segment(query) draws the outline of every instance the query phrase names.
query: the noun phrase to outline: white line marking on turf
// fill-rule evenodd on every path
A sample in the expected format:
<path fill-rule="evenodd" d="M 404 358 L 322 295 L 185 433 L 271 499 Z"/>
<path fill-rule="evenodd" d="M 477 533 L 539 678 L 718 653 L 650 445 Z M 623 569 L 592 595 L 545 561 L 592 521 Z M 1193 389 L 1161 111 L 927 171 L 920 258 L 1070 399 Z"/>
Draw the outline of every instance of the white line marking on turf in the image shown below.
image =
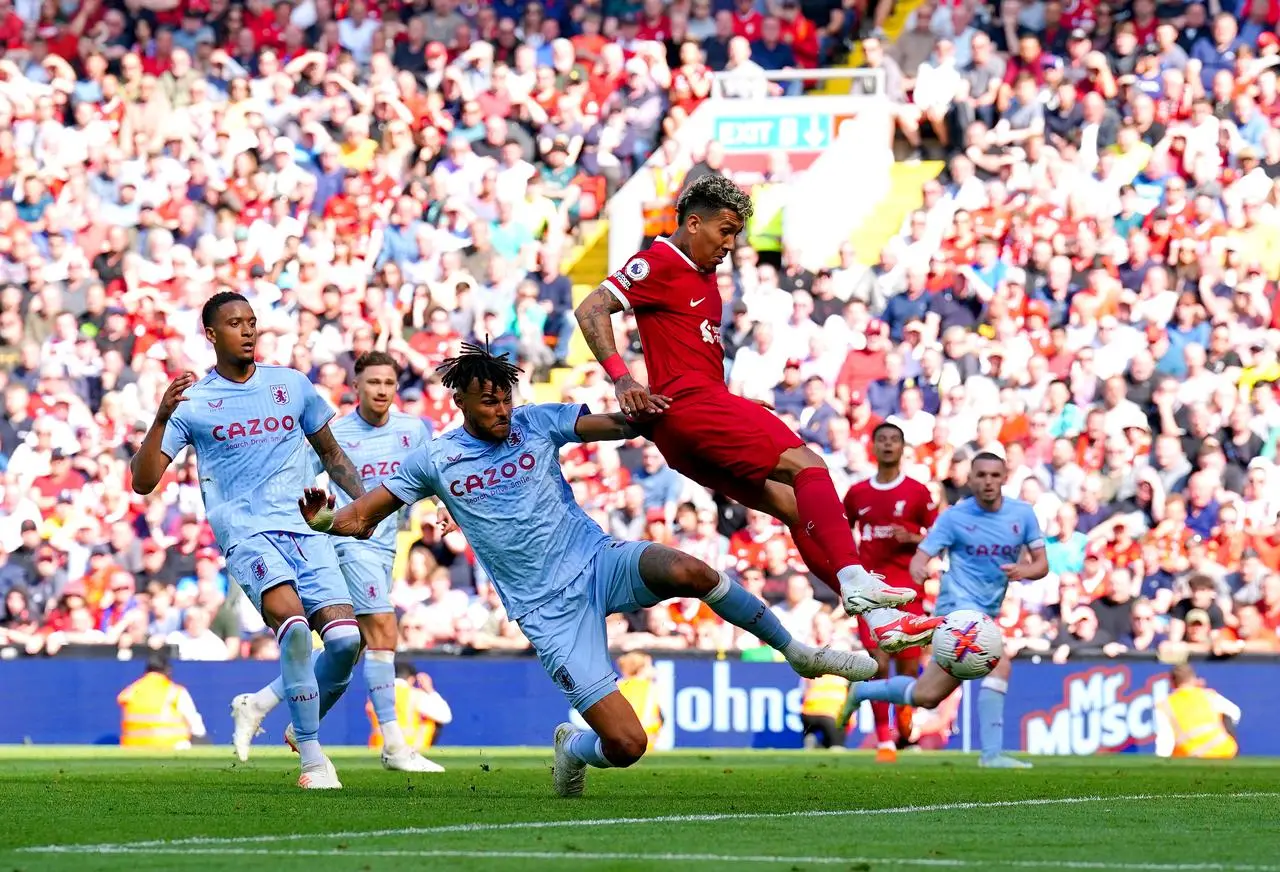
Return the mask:
<path fill-rule="evenodd" d="M 281 857 L 318 857 L 322 858 L 359 857 L 434 859 L 448 858 L 469 859 L 628 861 L 675 863 L 734 863 L 850 865 L 854 864 L 949 868 L 989 868 L 1084 870 L 1115 870 L 1119 872 L 1278 872 L 1280 866 L 1209 863 L 1139 863 L 1055 860 L 1051 861 L 941 858 L 887 858 L 853 857 L 596 852 L 477 851 L 440 849 L 434 850 L 294 849 L 277 850 L 262 848 L 142 848 L 118 846 L 84 846 L 102 848 L 97 851 L 68 851 L 68 853 L 95 853 L 101 855 L 179 855 Z"/>
<path fill-rule="evenodd" d="M 783 820 L 804 817 L 855 817 L 1066 805 L 1119 802 L 1277 798 L 1280 792 L 1236 792 L 1223 794 L 1209 793 L 1101 795 L 1078 797 L 1060 797 L 997 801 L 976 801 L 896 807 L 801 811 L 774 813 L 717 813 L 620 818 L 463 824 L 330 833 L 294 833 L 232 837 L 192 837 L 168 840 L 149 840 L 115 844 L 63 845 L 32 846 L 17 850 L 32 853 L 108 853 L 142 849 L 206 845 L 225 846 L 294 841 L 412 836 L 521 830 L 696 823 L 728 821 Z M 1191 870 L 1213 866 L 1191 866 Z"/>

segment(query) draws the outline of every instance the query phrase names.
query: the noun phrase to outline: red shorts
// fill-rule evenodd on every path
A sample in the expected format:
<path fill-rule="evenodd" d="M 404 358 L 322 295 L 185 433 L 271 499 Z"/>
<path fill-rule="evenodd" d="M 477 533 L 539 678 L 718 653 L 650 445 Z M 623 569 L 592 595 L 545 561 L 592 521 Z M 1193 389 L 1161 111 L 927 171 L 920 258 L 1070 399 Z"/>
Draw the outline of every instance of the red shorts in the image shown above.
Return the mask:
<path fill-rule="evenodd" d="M 702 485 L 747 505 L 758 504 L 768 477 L 778 466 L 780 456 L 788 450 L 804 446 L 803 440 L 767 408 L 731 393 L 721 386 L 679 392 L 668 410 L 652 424 L 652 439 L 672 468 Z"/>

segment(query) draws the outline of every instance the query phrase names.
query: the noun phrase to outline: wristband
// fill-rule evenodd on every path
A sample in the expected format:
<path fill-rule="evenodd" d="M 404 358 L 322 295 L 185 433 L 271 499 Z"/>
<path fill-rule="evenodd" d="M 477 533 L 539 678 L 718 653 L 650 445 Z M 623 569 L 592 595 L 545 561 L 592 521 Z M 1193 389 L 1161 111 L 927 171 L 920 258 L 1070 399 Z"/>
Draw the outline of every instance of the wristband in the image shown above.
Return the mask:
<path fill-rule="evenodd" d="M 615 353 L 603 361 L 602 365 L 606 373 L 609 377 L 611 381 L 616 382 L 622 377 L 630 375 L 629 369 L 621 354 Z"/>

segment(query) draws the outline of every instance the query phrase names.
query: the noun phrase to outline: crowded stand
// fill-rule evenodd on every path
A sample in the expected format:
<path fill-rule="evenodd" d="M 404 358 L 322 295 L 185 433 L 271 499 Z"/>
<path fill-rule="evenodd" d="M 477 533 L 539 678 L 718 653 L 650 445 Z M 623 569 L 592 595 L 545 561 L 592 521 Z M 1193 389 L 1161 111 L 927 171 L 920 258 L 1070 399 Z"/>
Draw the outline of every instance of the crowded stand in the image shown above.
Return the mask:
<path fill-rule="evenodd" d="M 829 269 L 803 265 L 757 225 L 720 275 L 727 382 L 735 393 L 767 403 L 826 459 L 841 494 L 876 470 L 870 434 L 884 420 L 904 431 L 906 473 L 926 483 L 941 506 L 966 496 L 970 460 L 989 450 L 1009 460 L 1008 495 L 1030 501 L 1047 536 L 1050 575 L 1012 584 L 1000 622 L 1016 647 L 1048 656 L 1280 652 L 1279 306 L 1280 178 L 1280 10 L 1260 2 L 1212 14 L 1199 4 L 923 2 L 895 41 L 883 31 L 892 3 L 707 0 L 582 3 L 151 0 L 0 3 L 0 389 L 0 648 L 14 656 L 51 656 L 73 649 L 171 645 L 180 659 L 276 658 L 275 639 L 229 574 L 203 515 L 199 473 L 188 451 L 149 498 L 133 494 L 128 467 L 172 377 L 212 366 L 199 308 L 215 290 L 243 292 L 259 314 L 258 360 L 301 370 L 340 414 L 354 409 L 354 361 L 368 350 L 388 351 L 401 364 L 400 407 L 442 433 L 460 419 L 434 368 L 470 340 L 508 354 L 524 370 L 517 393 L 618 409 L 601 367 L 573 355 L 575 285 L 566 266 L 611 194 L 638 173 L 655 177 L 644 232 L 669 233 L 674 195 L 695 176 L 726 171 L 716 143 L 686 150 L 673 137 L 703 100 L 798 93 L 803 83 L 769 81 L 766 72 L 853 62 L 882 69 L 903 158 L 944 161 L 882 252 L 832 251 Z M 567 447 L 562 467 L 577 500 L 609 535 L 668 543 L 724 571 L 770 602 L 789 631 L 804 643 L 859 646 L 857 625 L 807 570 L 783 526 L 693 485 L 642 440 Z M 458 529 L 443 532 L 426 503 L 405 519 L 391 593 L 404 650 L 528 650 Z M 608 618 L 614 649 L 757 653 L 759 641 L 722 621 L 699 599 Z M 634 317 L 616 319 L 625 357 L 643 371 Z"/>

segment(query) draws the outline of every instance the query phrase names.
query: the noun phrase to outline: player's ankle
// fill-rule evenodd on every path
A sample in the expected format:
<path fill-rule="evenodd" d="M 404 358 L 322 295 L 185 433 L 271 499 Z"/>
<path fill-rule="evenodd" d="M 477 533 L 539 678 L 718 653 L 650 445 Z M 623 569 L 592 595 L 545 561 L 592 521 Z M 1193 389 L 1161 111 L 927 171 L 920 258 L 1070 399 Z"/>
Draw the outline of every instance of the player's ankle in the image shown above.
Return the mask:
<path fill-rule="evenodd" d="M 804 660 L 809 658 L 815 652 L 814 648 L 794 638 L 792 638 L 789 642 L 780 649 L 780 653 L 788 663 L 793 663 L 799 660 Z"/>

